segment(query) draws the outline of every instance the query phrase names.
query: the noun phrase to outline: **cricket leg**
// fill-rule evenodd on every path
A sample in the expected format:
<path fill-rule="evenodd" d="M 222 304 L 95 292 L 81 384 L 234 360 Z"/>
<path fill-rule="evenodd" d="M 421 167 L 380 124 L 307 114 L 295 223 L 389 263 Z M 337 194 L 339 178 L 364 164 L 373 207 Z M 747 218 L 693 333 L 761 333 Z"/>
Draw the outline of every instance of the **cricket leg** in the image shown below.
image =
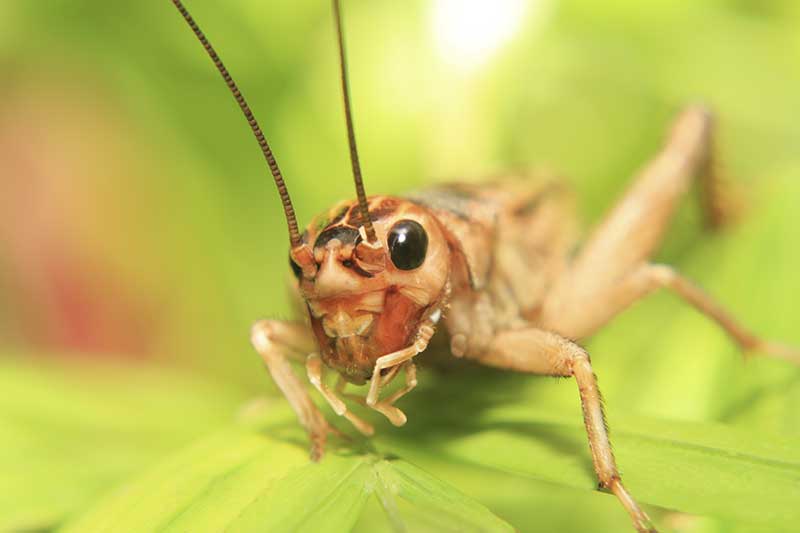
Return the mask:
<path fill-rule="evenodd" d="M 317 461 L 322 457 L 328 433 L 332 430 L 320 411 L 312 401 L 305 387 L 292 370 L 287 357 L 296 358 L 298 354 L 305 354 L 314 350 L 314 342 L 307 328 L 303 324 L 273 320 L 262 320 L 253 324 L 251 332 L 251 342 L 262 358 L 276 384 L 286 397 L 302 425 L 308 432 L 311 442 L 311 459 Z"/>
<path fill-rule="evenodd" d="M 404 365 L 405 371 L 405 385 L 383 401 L 388 405 L 392 405 L 399 399 L 415 388 L 418 384 L 417 379 L 416 365 L 410 361 Z"/>
<path fill-rule="evenodd" d="M 393 425 L 399 427 L 404 425 L 407 421 L 407 417 L 403 411 L 392 404 L 412 390 L 417 386 L 416 367 L 412 361 L 406 361 L 405 363 L 395 366 L 390 369 L 390 373 L 383 377 L 381 384 L 381 388 L 387 385 L 394 379 L 400 368 L 405 369 L 405 383 L 403 387 L 385 399 L 377 402 L 370 407 L 384 415 Z M 349 394 L 343 394 L 343 396 L 354 400 L 364 405 L 368 405 L 366 399 L 360 396 Z"/>
<path fill-rule="evenodd" d="M 318 354 L 310 354 L 306 361 L 306 367 L 309 380 L 320 393 L 324 397 L 336 414 L 345 418 L 361 433 L 366 436 L 370 436 L 374 434 L 374 428 L 368 423 L 363 420 L 347 409 L 345 403 L 332 391 L 327 386 L 323 380 L 323 363 Z"/>
<path fill-rule="evenodd" d="M 544 323 L 543 327 L 555 331 L 569 338 L 584 338 L 622 312 L 634 303 L 659 289 L 668 289 L 708 318 L 712 320 L 727 333 L 740 349 L 747 353 L 756 353 L 787 360 L 800 365 L 800 350 L 780 343 L 760 338 L 748 330 L 723 307 L 708 294 L 670 266 L 657 264 L 643 264 L 617 284 L 595 295 L 576 307 L 567 309 L 562 317 L 555 323 Z"/>
<path fill-rule="evenodd" d="M 601 488 L 609 491 L 615 495 L 629 514 L 638 532 L 654 532 L 655 528 L 646 514 L 639 506 L 624 486 L 613 455 L 603 411 L 602 400 L 587 352 L 576 344 L 554 333 L 538 329 L 529 328 L 502 332 L 495 337 L 485 354 L 476 358 L 481 363 L 499 368 L 544 375 L 573 377 L 578 385 L 584 420 L 594 467 Z"/>
<path fill-rule="evenodd" d="M 427 323 L 420 326 L 418 336 L 412 345 L 392 353 L 380 357 L 376 360 L 371 379 L 368 393 L 366 399 L 366 404 L 371 407 L 377 404 L 381 387 L 385 385 L 381 371 L 385 369 L 389 369 L 412 359 L 427 348 L 429 342 L 435 331 L 433 325 Z"/>
<path fill-rule="evenodd" d="M 592 234 L 568 270 L 553 286 L 543 308 L 543 316 L 550 322 L 564 314 L 565 309 L 574 308 L 615 284 L 650 257 L 660 242 L 679 201 L 687 192 L 695 176 L 699 174 L 703 180 L 707 219 L 722 223 L 722 201 L 720 194 L 719 179 L 711 163 L 713 121 L 709 111 L 695 105 L 686 109 L 678 117 L 661 152 L 641 170 L 629 189 Z"/>
<path fill-rule="evenodd" d="M 399 427 L 405 425 L 407 421 L 407 417 L 402 410 L 393 405 L 400 398 L 412 390 L 417 386 L 416 367 L 412 360 L 401 365 L 405 370 L 405 384 L 399 389 L 388 397 L 376 403 L 372 408 L 383 414 L 394 426 Z"/>

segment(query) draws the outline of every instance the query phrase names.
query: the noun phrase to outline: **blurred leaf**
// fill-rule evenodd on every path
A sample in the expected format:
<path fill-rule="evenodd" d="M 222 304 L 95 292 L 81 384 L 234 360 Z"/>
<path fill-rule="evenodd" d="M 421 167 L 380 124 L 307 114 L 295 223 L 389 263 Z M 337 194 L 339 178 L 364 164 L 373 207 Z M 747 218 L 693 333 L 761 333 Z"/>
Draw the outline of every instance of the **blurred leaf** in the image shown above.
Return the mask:
<path fill-rule="evenodd" d="M 580 489 L 616 507 L 618 527 L 625 527 L 627 516 L 612 496 L 597 492 L 581 418 L 576 414 L 537 410 L 523 404 L 502 404 L 487 408 L 476 417 L 464 417 L 458 405 L 448 405 L 440 390 L 432 389 L 422 396 L 429 406 L 425 413 L 418 413 L 416 428 L 381 435 L 375 440 L 376 451 L 363 451 L 369 442 L 334 447 L 320 465 L 308 463 L 306 443 L 286 405 L 270 403 L 269 421 L 250 428 L 235 428 L 203 440 L 111 495 L 66 530 L 71 531 L 117 531 L 124 527 L 144 531 L 262 531 L 285 530 L 348 531 L 356 524 L 369 496 L 376 495 L 385 511 L 382 521 L 399 530 L 414 523 L 413 531 L 498 530 L 503 524 L 483 507 L 432 476 L 445 477 L 453 466 L 461 471 L 459 485 L 470 492 L 487 482 L 482 470 L 496 476 L 496 483 L 482 491 L 501 491 L 521 477 Z M 800 442 L 714 424 L 697 424 L 636 417 L 613 417 L 615 446 L 630 490 L 645 503 L 680 512 L 709 515 L 773 530 L 791 530 L 800 518 L 800 511 L 795 504 L 800 496 Z M 548 524 L 552 518 L 545 514 L 536 516 L 540 525 Z"/>
<path fill-rule="evenodd" d="M 400 460 L 385 461 L 372 454 L 331 453 L 319 464 L 310 463 L 304 445 L 267 435 L 263 430 L 238 428 L 210 437 L 181 452 L 103 501 L 86 515 L 68 526 L 65 531 L 90 532 L 129 530 L 142 531 L 294 531 L 337 532 L 351 530 L 369 497 L 378 496 L 391 522 L 401 531 L 406 519 L 397 502 L 409 502 L 416 521 L 423 520 L 440 531 L 512 531 L 510 526 L 490 513 L 486 508 L 461 494 L 453 487 Z M 283 422 L 270 426 L 272 433 Z"/>
<path fill-rule="evenodd" d="M 99 494 L 128 476 L 153 463 L 169 451 L 184 445 L 210 429 L 229 421 L 238 399 L 234 392 L 196 380 L 187 379 L 184 374 L 162 368 L 144 368 L 132 364 L 102 365 L 94 361 L 90 366 L 27 362 L 0 358 L 0 516 L 0 531 L 48 528 L 58 523 L 67 515 L 85 506 Z"/>

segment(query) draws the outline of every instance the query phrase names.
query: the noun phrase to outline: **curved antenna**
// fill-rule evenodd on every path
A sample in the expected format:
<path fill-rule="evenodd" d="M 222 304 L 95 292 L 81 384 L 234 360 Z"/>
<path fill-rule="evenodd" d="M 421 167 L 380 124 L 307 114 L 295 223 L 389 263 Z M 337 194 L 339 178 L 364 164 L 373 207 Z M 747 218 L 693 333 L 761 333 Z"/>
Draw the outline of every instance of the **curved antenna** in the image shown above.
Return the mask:
<path fill-rule="evenodd" d="M 171 0 L 201 43 L 222 76 L 249 124 L 267 162 L 278 190 L 280 196 L 288 226 L 290 240 L 292 247 L 298 247 L 303 243 L 298 228 L 296 217 L 288 191 L 281 173 L 274 156 L 259 125 L 240 90 L 210 43 L 180 0 Z"/>
<path fill-rule="evenodd" d="M 344 106 L 351 160 L 357 196 L 360 208 L 362 220 L 364 224 L 368 242 L 375 242 L 377 239 L 368 210 L 368 203 L 364 188 L 357 149 L 351 110 L 344 39 L 342 19 L 339 0 L 333 0 L 333 7 L 338 43 L 341 82 L 344 102 Z"/>

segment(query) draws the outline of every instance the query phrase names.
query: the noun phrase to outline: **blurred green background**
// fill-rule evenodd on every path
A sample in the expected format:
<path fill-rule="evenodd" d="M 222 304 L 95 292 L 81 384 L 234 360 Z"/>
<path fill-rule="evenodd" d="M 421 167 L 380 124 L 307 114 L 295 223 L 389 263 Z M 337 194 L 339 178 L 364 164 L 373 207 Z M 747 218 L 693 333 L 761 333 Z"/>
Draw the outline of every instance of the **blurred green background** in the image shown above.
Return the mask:
<path fill-rule="evenodd" d="M 97 496 L 197 437 L 226 424 L 245 400 L 275 391 L 248 341 L 249 325 L 259 317 L 290 317 L 286 231 L 278 199 L 256 144 L 216 70 L 169 2 L 84 2 L 4 0 L 0 5 L 0 370 L 1 464 L 13 469 L 0 502 L 0 528 L 53 527 L 88 506 Z M 800 4 L 789 0 L 660 0 L 656 1 L 540 0 L 491 2 L 354 0 L 346 2 L 346 27 L 356 128 L 368 193 L 399 193 L 441 180 L 477 180 L 510 169 L 550 169 L 574 187 L 585 225 L 597 221 L 639 166 L 655 153 L 672 116 L 687 102 L 704 101 L 719 114 L 719 156 L 727 175 L 744 190 L 748 208 L 744 221 L 718 236 L 702 232 L 695 202 L 686 202 L 659 257 L 689 273 L 759 332 L 800 345 L 796 296 L 800 294 L 797 205 L 800 195 Z M 215 45 L 258 116 L 285 176 L 301 222 L 352 193 L 329 2 L 320 0 L 190 0 L 187 6 Z M 775 361 L 753 360 L 744 365 L 724 335 L 668 295 L 657 295 L 626 314 L 589 343 L 612 421 L 627 414 L 702 424 L 724 423 L 784 444 L 798 438 L 800 390 L 797 370 Z M 626 517 L 606 498 L 585 490 L 517 487 L 501 476 L 497 494 L 433 461 L 426 466 L 522 530 L 626 527 Z M 488 377 L 466 370 L 464 387 L 450 390 L 459 398 L 488 397 L 513 383 L 514 401 L 563 410 L 579 422 L 574 385 L 543 379 Z M 666 530 L 725 531 L 735 527 L 735 518 L 703 519 L 657 512 Z M 426 409 L 424 393 L 407 404 L 410 420 Z M 381 517 L 366 513 L 357 527 L 374 531 Z M 568 515 L 575 502 L 584 502 L 593 516 Z M 87 455 L 96 457 L 95 470 L 83 466 Z M 539 496 L 538 503 L 520 497 L 526 490 Z M 421 381 L 444 382 L 431 371 Z M 587 460 L 579 447 L 573 461 Z M 656 462 L 665 477 L 671 466 Z"/>

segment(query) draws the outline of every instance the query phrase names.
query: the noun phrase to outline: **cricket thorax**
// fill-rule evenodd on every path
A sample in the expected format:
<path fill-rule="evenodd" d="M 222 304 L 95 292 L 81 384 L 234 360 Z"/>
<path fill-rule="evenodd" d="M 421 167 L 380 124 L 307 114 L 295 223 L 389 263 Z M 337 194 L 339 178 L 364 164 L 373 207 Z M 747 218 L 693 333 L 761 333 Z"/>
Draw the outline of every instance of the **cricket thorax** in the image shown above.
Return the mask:
<path fill-rule="evenodd" d="M 315 219 L 303 235 L 303 240 L 309 247 L 314 257 L 305 259 L 313 268 L 302 268 L 293 260 L 292 264 L 298 279 L 300 292 L 307 305 L 312 328 L 318 342 L 323 361 L 351 382 L 362 383 L 371 377 L 375 362 L 379 357 L 404 348 L 413 343 L 424 318 L 441 307 L 449 272 L 449 248 L 437 220 L 423 207 L 403 199 L 391 197 L 372 197 L 370 201 L 370 214 L 377 237 L 376 242 L 369 243 L 364 232 L 357 203 L 342 203 Z"/>
<path fill-rule="evenodd" d="M 536 323 L 540 308 L 553 280 L 562 272 L 574 239 L 574 227 L 568 191 L 556 185 L 546 176 L 509 176 L 490 184 L 441 184 L 416 193 L 411 197 L 432 212 L 443 227 L 454 251 L 451 272 L 452 293 L 446 315 L 445 326 L 450 336 L 451 352 L 458 356 L 476 357 L 482 354 L 497 331 L 514 328 L 528 322 Z"/>

